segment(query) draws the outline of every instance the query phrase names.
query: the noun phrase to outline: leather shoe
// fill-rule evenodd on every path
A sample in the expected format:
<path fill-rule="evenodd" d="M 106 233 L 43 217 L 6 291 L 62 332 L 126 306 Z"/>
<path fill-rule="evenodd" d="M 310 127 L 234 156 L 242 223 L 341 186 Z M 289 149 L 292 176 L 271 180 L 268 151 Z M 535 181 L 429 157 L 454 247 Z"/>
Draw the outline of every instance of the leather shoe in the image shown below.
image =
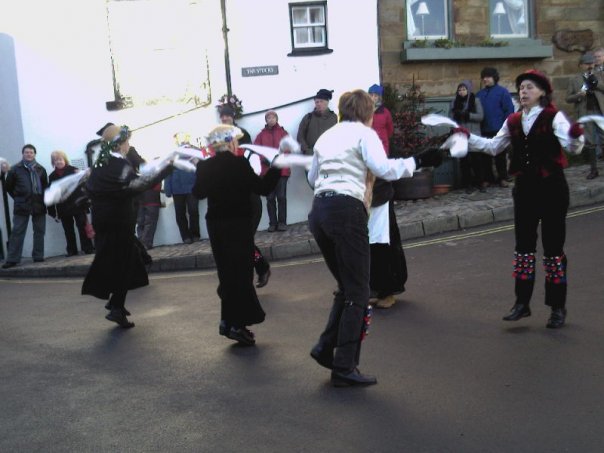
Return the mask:
<path fill-rule="evenodd" d="M 121 310 L 112 308 L 109 314 L 106 315 L 105 318 L 116 323 L 123 328 L 131 328 L 135 326 L 135 324 L 129 321 L 126 316 Z"/>
<path fill-rule="evenodd" d="M 105 305 L 105 309 L 108 310 L 112 310 L 112 305 L 111 307 L 110 302 L 107 302 Z M 124 315 L 129 316 L 132 314 L 126 309 L 124 307 L 122 310 L 124 314 Z"/>
<path fill-rule="evenodd" d="M 271 275 L 271 272 L 269 268 L 265 273 L 261 274 L 258 276 L 258 280 L 256 286 L 257 288 L 261 288 L 267 285 L 268 282 Z"/>
<path fill-rule="evenodd" d="M 347 372 L 332 371 L 331 378 L 332 385 L 336 387 L 362 386 L 366 386 L 373 385 L 377 383 L 376 377 L 368 375 L 363 375 L 356 367 L 352 370 Z"/>
<path fill-rule="evenodd" d="M 272 233 L 273 232 L 277 231 L 277 226 L 275 225 L 270 225 L 267 230 L 267 231 Z"/>
<path fill-rule="evenodd" d="M 509 186 L 508 182 L 505 179 L 501 179 L 499 182 L 499 186 L 502 188 L 508 188 Z"/>
<path fill-rule="evenodd" d="M 36 258 L 32 260 L 34 261 L 32 262 L 38 263 L 43 262 L 46 260 L 43 258 Z"/>
<path fill-rule="evenodd" d="M 522 318 L 531 316 L 531 311 L 528 305 L 520 304 L 515 304 L 512 308 L 509 314 L 503 317 L 503 320 L 508 321 L 516 321 Z"/>
<path fill-rule="evenodd" d="M 255 338 L 253 333 L 248 329 L 244 327 L 237 328 L 231 327 L 226 334 L 227 338 L 234 340 L 238 342 L 243 345 L 251 346 L 255 345 Z"/>
<path fill-rule="evenodd" d="M 311 349 L 310 355 L 318 364 L 328 369 L 333 369 L 333 352 L 330 353 L 325 351 L 321 345 L 318 344 Z"/>
<path fill-rule="evenodd" d="M 8 269 L 16 266 L 18 264 L 15 262 L 5 262 L 2 266 L 3 269 Z"/>
<path fill-rule="evenodd" d="M 586 179 L 590 180 L 595 178 L 599 176 L 599 172 L 597 170 L 595 171 L 589 171 L 591 172 L 587 175 Z"/>
<path fill-rule="evenodd" d="M 553 308 L 550 317 L 546 325 L 547 328 L 561 328 L 565 323 L 565 318 L 567 313 L 565 308 Z"/>

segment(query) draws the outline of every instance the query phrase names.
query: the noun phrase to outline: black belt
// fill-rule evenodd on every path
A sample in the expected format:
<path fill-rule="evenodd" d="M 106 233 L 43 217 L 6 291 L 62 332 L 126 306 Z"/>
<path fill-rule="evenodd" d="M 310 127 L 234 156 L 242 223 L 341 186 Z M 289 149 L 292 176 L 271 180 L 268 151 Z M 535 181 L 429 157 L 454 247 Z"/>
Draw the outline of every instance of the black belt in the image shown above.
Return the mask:
<path fill-rule="evenodd" d="M 341 196 L 345 196 L 345 194 L 343 194 L 333 191 L 325 191 L 315 195 L 315 198 L 323 198 Z"/>

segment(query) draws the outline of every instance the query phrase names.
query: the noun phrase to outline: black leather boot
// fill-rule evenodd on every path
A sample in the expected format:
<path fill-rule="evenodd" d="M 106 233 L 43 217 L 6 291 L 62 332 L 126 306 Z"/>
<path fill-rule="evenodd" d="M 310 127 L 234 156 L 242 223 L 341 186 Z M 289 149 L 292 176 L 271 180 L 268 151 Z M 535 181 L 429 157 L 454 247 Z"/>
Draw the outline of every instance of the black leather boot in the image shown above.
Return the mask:
<path fill-rule="evenodd" d="M 565 308 L 552 308 L 551 314 L 549 319 L 546 325 L 547 328 L 553 328 L 551 329 L 559 328 L 563 327 L 565 323 L 565 320 L 567 312 Z"/>
<path fill-rule="evenodd" d="M 502 318 L 505 321 L 516 321 L 522 318 L 531 316 L 531 312 L 529 306 L 524 304 L 520 304 L 516 303 L 510 311 L 510 313 Z"/>

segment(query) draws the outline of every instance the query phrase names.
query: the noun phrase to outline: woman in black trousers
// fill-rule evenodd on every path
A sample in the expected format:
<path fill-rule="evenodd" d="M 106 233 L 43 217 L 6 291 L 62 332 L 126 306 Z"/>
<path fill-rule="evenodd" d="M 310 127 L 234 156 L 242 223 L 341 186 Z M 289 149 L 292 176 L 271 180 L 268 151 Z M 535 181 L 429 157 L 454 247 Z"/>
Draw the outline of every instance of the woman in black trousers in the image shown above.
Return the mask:
<path fill-rule="evenodd" d="M 516 77 L 516 85 L 520 98 L 521 110 L 508 116 L 501 129 L 492 139 L 469 134 L 469 149 L 493 155 L 500 154 L 511 144 L 509 174 L 515 176 L 515 185 L 513 190 L 515 235 L 514 272 L 516 301 L 511 310 L 502 320 L 515 321 L 531 315 L 529 305 L 535 282 L 537 237 L 540 223 L 543 249 L 543 265 L 545 273 L 545 304 L 550 307 L 551 313 L 546 328 L 561 328 L 565 323 L 566 316 L 567 276 L 566 272 L 568 261 L 564 249 L 566 234 L 566 217 L 569 204 L 569 191 L 563 170 L 568 164 L 563 150 L 575 154 L 580 153 L 584 142 L 582 127 L 577 123 L 572 126 L 563 114 L 552 103 L 552 88 L 549 80 L 543 73 L 531 69 Z"/>
<path fill-rule="evenodd" d="M 334 386 L 372 385 L 377 382 L 375 377 L 362 374 L 358 369 L 361 342 L 368 326 L 370 285 L 370 248 L 368 234 L 368 207 L 364 204 L 366 192 L 371 189 L 367 184 L 369 173 L 385 180 L 394 180 L 404 177 L 412 177 L 415 169 L 424 166 L 438 165 L 442 159 L 439 149 L 431 149 L 412 158 L 400 159 L 388 159 L 378 135 L 371 127 L 373 119 L 374 105 L 370 96 L 361 89 L 343 94 L 339 101 L 340 122 L 322 134 L 315 144 L 312 165 L 308 174 L 308 182 L 314 189 L 314 198 L 309 218 L 309 227 L 338 286 L 326 327 L 311 352 L 311 357 L 321 365 L 332 370 L 331 381 Z"/>

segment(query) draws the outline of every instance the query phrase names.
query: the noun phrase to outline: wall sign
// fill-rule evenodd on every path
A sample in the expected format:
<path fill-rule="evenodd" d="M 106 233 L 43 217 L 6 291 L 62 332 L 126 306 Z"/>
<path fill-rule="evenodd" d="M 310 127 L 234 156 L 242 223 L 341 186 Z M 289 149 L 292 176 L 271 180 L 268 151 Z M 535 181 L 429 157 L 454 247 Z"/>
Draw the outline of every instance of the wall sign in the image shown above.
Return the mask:
<path fill-rule="evenodd" d="M 594 34 L 591 29 L 577 30 L 572 30 L 564 29 L 556 32 L 553 36 L 552 41 L 558 49 L 569 52 L 577 50 L 583 52 L 587 51 L 593 46 L 594 38 Z"/>
<path fill-rule="evenodd" d="M 276 75 L 279 73 L 278 66 L 266 66 L 250 67 L 246 67 L 242 68 L 242 77 L 266 76 L 271 75 Z"/>

